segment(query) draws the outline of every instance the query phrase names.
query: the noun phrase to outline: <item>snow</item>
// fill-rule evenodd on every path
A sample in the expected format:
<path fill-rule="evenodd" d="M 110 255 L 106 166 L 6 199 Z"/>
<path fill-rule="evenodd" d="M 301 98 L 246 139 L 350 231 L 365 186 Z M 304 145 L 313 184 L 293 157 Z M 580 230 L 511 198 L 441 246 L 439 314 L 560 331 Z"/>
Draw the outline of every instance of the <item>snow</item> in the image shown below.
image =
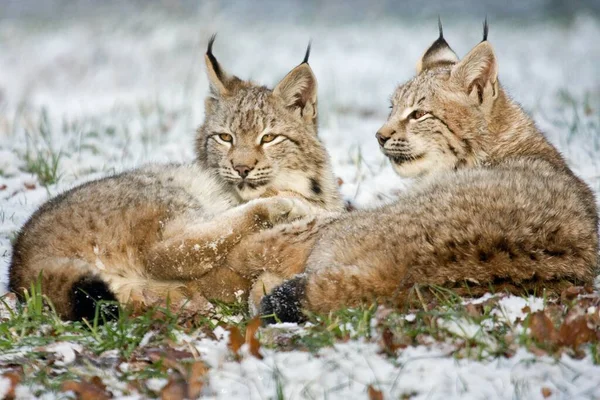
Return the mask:
<path fill-rule="evenodd" d="M 320 350 L 317 355 L 302 351 L 278 352 L 263 349 L 264 360 L 246 356 L 241 362 L 227 361 L 226 347 L 219 342 L 202 340 L 193 342 L 205 360 L 217 360 L 209 363 L 209 389 L 204 393 L 207 399 L 261 399 L 273 397 L 279 384 L 286 398 L 317 398 L 340 399 L 365 397 L 369 385 L 383 392 L 386 398 L 400 398 L 404 395 L 413 395 L 412 399 L 511 399 L 518 394 L 520 398 L 543 399 L 541 388 L 549 388 L 559 398 L 597 398 L 600 394 L 600 384 L 597 379 L 600 373 L 600 366 L 592 365 L 589 359 L 577 360 L 564 356 L 557 360 L 547 357 L 536 357 L 521 348 L 513 357 L 484 362 L 448 357 L 443 345 L 409 347 L 400 352 L 396 360 L 383 357 L 377 344 L 351 341 Z"/>
<path fill-rule="evenodd" d="M 1 377 L 0 375 L 0 398 L 5 398 L 9 391 L 10 391 L 12 384 L 10 379 L 9 378 Z"/>
<path fill-rule="evenodd" d="M 56 365 L 61 366 L 67 365 L 73 363 L 76 357 L 76 353 L 81 353 L 82 349 L 81 345 L 68 342 L 56 342 L 39 349 L 39 351 L 54 353 L 57 358 Z"/>
<path fill-rule="evenodd" d="M 397 177 L 378 149 L 374 134 L 387 117 L 389 98 L 397 84 L 412 77 L 418 56 L 438 36 L 434 19 L 396 20 L 384 17 L 377 21 L 332 24 L 322 20 L 261 24 L 242 19 L 232 21 L 209 1 L 196 12 L 176 18 L 153 8 L 123 18 L 112 12 L 72 19 L 25 22 L 17 18 L 0 19 L 0 249 L 0 294 L 5 290 L 11 238 L 36 208 L 51 196 L 91 179 L 148 162 L 192 161 L 194 129 L 201 123 L 207 84 L 201 59 L 209 33 L 220 32 L 213 51 L 226 70 L 271 86 L 301 61 L 309 37 L 314 38 L 310 63 L 319 81 L 320 136 L 329 150 L 336 175 L 343 179 L 342 195 L 358 207 L 371 207 L 392 200 L 397 192 L 406 189 L 410 183 Z M 279 384 L 286 398 L 366 398 L 369 384 L 382 391 L 387 399 L 413 394 L 412 399 L 543 399 L 541 388 L 550 389 L 553 398 L 600 398 L 599 369 L 588 357 L 582 359 L 537 357 L 523 349 L 512 357 L 483 362 L 447 357 L 443 345 L 407 347 L 394 360 L 380 354 L 376 345 L 353 340 L 313 354 L 299 351 L 277 352 L 263 348 L 264 360 L 247 356 L 239 363 L 230 360 L 227 345 L 228 332 L 218 327 L 217 340 L 180 335 L 178 341 L 192 343 L 211 368 L 204 397 L 215 399 L 253 399 L 274 398 Z M 600 48 L 595 41 L 600 35 L 600 21 L 589 15 L 579 14 L 569 23 L 533 21 L 524 25 L 505 20 L 491 23 L 490 39 L 499 60 L 500 79 L 509 92 L 534 116 L 538 125 L 567 158 L 575 171 L 595 189 L 600 191 L 600 143 L 598 114 L 600 87 Z M 461 57 L 480 40 L 480 21 L 467 18 L 456 20 L 445 19 L 445 37 Z M 26 154 L 47 156 L 59 153 L 58 183 L 44 187 L 36 175 L 26 172 Z M 541 298 L 502 297 L 497 317 L 513 322 L 524 317 L 523 307 L 536 311 L 544 305 Z M 62 342 L 53 348 L 63 364 L 70 364 L 80 349 Z M 459 321 L 445 321 L 447 329 L 471 337 L 482 328 Z M 560 101 L 559 93 L 566 90 L 578 105 L 571 107 L 568 99 Z M 30 390 L 19 385 L 20 398 L 33 396 Z M 158 390 L 165 382 L 159 380 L 148 383 Z M 588 114 L 583 106 L 587 95 L 592 112 Z M 0 377 L 0 393 L 6 383 Z"/>

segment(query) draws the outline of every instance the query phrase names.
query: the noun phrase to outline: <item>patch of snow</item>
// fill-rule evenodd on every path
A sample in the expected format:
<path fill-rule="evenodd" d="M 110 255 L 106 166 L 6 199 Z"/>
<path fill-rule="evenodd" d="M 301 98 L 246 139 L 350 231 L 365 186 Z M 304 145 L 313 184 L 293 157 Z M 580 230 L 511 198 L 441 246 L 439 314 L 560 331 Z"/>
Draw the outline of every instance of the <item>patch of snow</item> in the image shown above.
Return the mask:
<path fill-rule="evenodd" d="M 57 342 L 46 346 L 39 350 L 54 353 L 60 359 L 56 361 L 56 365 L 61 366 L 70 364 L 74 362 L 76 357 L 76 353 L 80 353 L 82 350 L 82 346 L 78 344 L 69 342 Z"/>
<path fill-rule="evenodd" d="M 150 379 L 146 380 L 146 385 L 150 390 L 155 392 L 159 392 L 167 385 L 168 381 L 167 379 L 161 378 L 148 378 Z"/>
<path fill-rule="evenodd" d="M 544 299 L 537 297 L 531 296 L 524 298 L 512 295 L 503 298 L 498 302 L 499 307 L 491 312 L 492 315 L 496 315 L 501 321 L 507 321 L 514 324 L 517 319 L 524 320 L 527 314 L 530 312 L 535 312 L 544 309 Z M 529 312 L 523 312 L 524 307 L 529 307 Z"/>
<path fill-rule="evenodd" d="M 12 384 L 11 380 L 2 376 L 0 376 L 0 398 L 6 398 L 7 394 L 11 390 Z"/>

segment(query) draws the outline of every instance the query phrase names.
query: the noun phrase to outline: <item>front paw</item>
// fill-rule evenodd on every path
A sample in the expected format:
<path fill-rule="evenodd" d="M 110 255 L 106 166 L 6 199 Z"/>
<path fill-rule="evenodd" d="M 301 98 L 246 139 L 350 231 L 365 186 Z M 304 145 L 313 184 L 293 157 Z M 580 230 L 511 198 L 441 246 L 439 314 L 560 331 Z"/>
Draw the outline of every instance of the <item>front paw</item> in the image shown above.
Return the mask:
<path fill-rule="evenodd" d="M 265 324 L 270 324 L 278 322 L 294 322 L 299 323 L 304 322 L 306 318 L 302 311 L 302 306 L 301 304 L 305 294 L 306 280 L 304 277 L 297 277 L 283 283 L 283 284 L 277 287 L 269 294 L 264 297 L 261 302 L 260 311 L 261 316 Z"/>
<path fill-rule="evenodd" d="M 265 205 L 267 209 L 268 219 L 270 224 L 275 225 L 290 222 L 304 217 L 311 214 L 311 207 L 307 202 L 297 198 L 277 197 L 267 199 Z"/>

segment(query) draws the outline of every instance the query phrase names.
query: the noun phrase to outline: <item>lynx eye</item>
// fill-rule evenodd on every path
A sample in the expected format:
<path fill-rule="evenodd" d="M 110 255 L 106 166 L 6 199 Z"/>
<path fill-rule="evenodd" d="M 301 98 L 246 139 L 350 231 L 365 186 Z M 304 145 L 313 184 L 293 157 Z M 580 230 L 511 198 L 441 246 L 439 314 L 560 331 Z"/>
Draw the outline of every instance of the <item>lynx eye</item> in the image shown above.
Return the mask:
<path fill-rule="evenodd" d="M 225 133 L 220 133 L 222 134 L 218 134 L 218 136 L 222 141 L 227 142 L 229 143 L 233 141 L 233 139 L 232 135 Z"/>
<path fill-rule="evenodd" d="M 409 115 L 409 119 L 413 120 L 417 120 L 427 115 L 427 112 L 426 112 L 422 110 L 415 110 Z"/>
<path fill-rule="evenodd" d="M 261 137 L 261 143 L 268 143 L 272 142 L 276 139 L 278 135 L 272 134 L 267 134 Z"/>

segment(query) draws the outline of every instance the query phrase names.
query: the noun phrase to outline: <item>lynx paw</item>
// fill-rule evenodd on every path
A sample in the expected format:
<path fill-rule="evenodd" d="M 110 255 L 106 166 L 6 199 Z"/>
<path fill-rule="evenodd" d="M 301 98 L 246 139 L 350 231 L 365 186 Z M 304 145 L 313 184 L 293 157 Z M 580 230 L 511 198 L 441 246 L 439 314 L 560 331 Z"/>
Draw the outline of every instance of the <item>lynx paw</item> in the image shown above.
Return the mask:
<path fill-rule="evenodd" d="M 311 212 L 311 208 L 305 201 L 295 198 L 289 198 L 282 197 L 278 198 L 273 198 L 266 200 L 265 205 L 268 216 L 268 222 L 274 225 L 293 221 L 309 215 Z"/>

